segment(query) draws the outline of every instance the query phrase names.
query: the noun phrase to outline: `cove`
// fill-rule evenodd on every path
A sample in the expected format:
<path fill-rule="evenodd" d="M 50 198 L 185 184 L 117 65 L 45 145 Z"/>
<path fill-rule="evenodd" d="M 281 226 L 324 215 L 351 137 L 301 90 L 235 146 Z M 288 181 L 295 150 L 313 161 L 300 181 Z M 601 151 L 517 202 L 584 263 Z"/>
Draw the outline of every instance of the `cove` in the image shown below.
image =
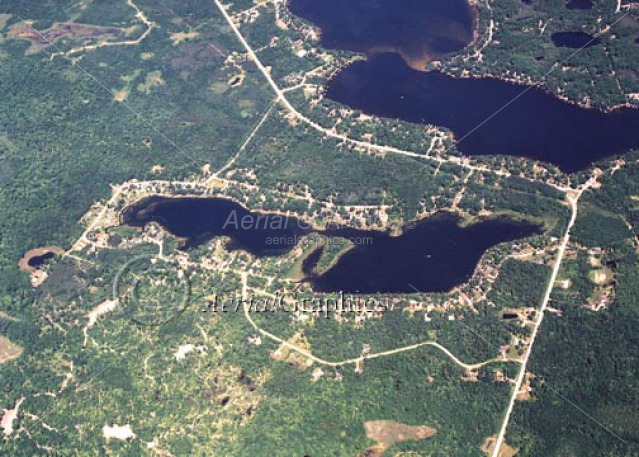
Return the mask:
<path fill-rule="evenodd" d="M 435 57 L 462 49 L 472 41 L 475 27 L 476 11 L 464 0 L 289 0 L 288 7 L 292 13 L 316 25 L 321 28 L 321 45 L 326 48 L 364 52 L 370 55 L 390 51 L 398 53 L 414 68 L 423 68 L 428 61 Z"/>
<path fill-rule="evenodd" d="M 423 72 L 409 68 L 401 58 L 394 54 L 385 54 L 351 64 L 335 76 L 328 84 L 326 95 L 329 99 L 374 116 L 400 119 L 412 123 L 431 124 L 449 129 L 454 133 L 458 148 L 463 154 L 471 156 L 494 155 L 511 155 L 556 164 L 562 171 L 570 173 L 586 168 L 594 162 L 639 147 L 639 109 L 621 108 L 608 113 L 597 110 L 584 108 L 562 101 L 541 88 L 512 84 L 495 78 L 454 78 L 435 71 Z"/>
<path fill-rule="evenodd" d="M 452 213 L 439 213 L 419 223 L 412 229 L 407 230 L 397 238 L 383 232 L 367 232 L 365 236 L 371 236 L 372 242 L 359 245 L 342 256 L 335 266 L 320 276 L 314 276 L 310 269 L 305 271 L 314 290 L 319 292 L 372 293 L 413 293 L 417 290 L 425 292 L 445 292 L 468 281 L 481 257 L 488 249 L 498 244 L 542 233 L 542 229 L 538 226 L 503 217 L 478 222 L 466 227 L 459 226 L 460 218 Z"/>
<path fill-rule="evenodd" d="M 221 236 L 229 237 L 232 241 L 228 246 L 229 250 L 242 249 L 258 257 L 286 254 L 296 245 L 292 243 L 273 243 L 269 240 L 295 239 L 311 231 L 307 226 L 296 219 L 272 214 L 267 217 L 249 211 L 240 205 L 227 199 L 215 198 L 171 198 L 154 196 L 142 200 L 124 209 L 121 215 L 121 222 L 130 226 L 142 227 L 151 222 L 156 222 L 173 235 L 184 240 L 181 249 L 190 249 Z"/>
<path fill-rule="evenodd" d="M 304 272 L 313 289 L 320 292 L 375 293 L 413 293 L 413 287 L 425 292 L 439 292 L 446 291 L 468 280 L 484 252 L 497 244 L 543 233 L 539 226 L 502 217 L 478 222 L 466 227 L 459 226 L 460 217 L 449 213 L 440 213 L 418 223 L 413 229 L 405 229 L 403 235 L 394 237 L 384 232 L 335 227 L 317 232 L 330 238 L 339 237 L 367 241 L 356 245 L 339 259 L 334 266 L 322 275 L 315 275 L 313 269 L 322 252 L 317 251 L 304 262 Z M 243 249 L 258 257 L 282 255 L 293 250 L 300 236 L 313 232 L 310 228 L 295 218 L 260 214 L 252 212 L 233 202 L 222 198 L 148 197 L 124 209 L 121 215 L 121 222 L 127 225 L 141 227 L 154 220 L 173 235 L 185 239 L 181 249 L 191 249 L 222 235 L 231 239 L 229 249 Z M 260 216 L 259 223 L 241 225 L 241 221 L 257 221 Z M 292 241 L 274 244 L 273 239 Z M 228 222 L 238 220 L 238 224 Z M 231 216 L 235 212 L 237 219 Z"/>

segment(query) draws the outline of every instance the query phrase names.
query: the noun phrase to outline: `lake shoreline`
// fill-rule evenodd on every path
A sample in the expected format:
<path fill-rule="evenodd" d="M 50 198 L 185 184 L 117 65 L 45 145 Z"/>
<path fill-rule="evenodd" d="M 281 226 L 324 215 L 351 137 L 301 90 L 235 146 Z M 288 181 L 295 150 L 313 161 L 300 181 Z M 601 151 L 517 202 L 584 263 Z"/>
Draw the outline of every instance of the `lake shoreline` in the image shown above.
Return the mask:
<path fill-rule="evenodd" d="M 523 218 L 519 221 L 501 214 L 479 219 L 471 224 L 455 211 L 439 211 L 417 223 L 406 222 L 401 236 L 395 236 L 389 231 L 362 230 L 343 226 L 328 226 L 325 230 L 314 231 L 289 214 L 285 220 L 269 218 L 256 219 L 257 213 L 245 210 L 239 205 L 225 198 L 158 197 L 154 195 L 128 206 L 122 211 L 120 220 L 129 226 L 144 227 L 153 221 L 173 236 L 184 237 L 189 241 L 182 248 L 187 251 L 221 238 L 230 238 L 225 250 L 229 252 L 241 250 L 256 258 L 275 258 L 290 255 L 299 256 L 302 248 L 302 282 L 308 282 L 316 292 L 378 293 L 409 293 L 414 287 L 431 292 L 445 292 L 468 281 L 485 253 L 497 245 L 547 233 L 545 226 Z M 326 246 L 332 244 L 333 240 L 347 241 L 352 244 L 351 249 L 340 249 L 322 274 L 315 269 Z M 321 239 L 312 241 L 312 234 L 320 235 Z M 229 224 L 232 217 L 242 223 Z"/>

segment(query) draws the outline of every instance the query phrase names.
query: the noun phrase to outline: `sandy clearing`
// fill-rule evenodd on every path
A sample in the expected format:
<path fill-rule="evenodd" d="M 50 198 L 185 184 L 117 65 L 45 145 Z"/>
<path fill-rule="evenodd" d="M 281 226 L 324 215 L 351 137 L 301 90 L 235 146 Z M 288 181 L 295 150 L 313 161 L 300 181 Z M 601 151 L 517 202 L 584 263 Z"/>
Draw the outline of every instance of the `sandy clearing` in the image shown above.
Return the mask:
<path fill-rule="evenodd" d="M 115 310 L 118 303 L 117 300 L 106 300 L 97 306 L 87 314 L 88 322 L 83 331 L 84 336 L 83 347 L 85 347 L 87 343 L 88 337 L 88 330 L 93 327 L 99 318 Z"/>
<path fill-rule="evenodd" d="M 191 344 L 185 344 L 178 347 L 177 351 L 173 354 L 174 358 L 178 361 L 184 360 L 186 357 L 186 355 L 196 350 L 200 352 L 201 354 L 206 352 L 206 347 L 204 346 Z"/>
<path fill-rule="evenodd" d="M 192 40 L 198 37 L 199 33 L 195 31 L 189 32 L 178 32 L 170 34 L 170 37 L 169 37 L 173 44 L 174 47 L 180 44 L 185 41 Z"/>
<path fill-rule="evenodd" d="M 23 350 L 21 347 L 13 343 L 7 338 L 3 336 L 0 336 L 0 364 L 1 364 L 10 360 L 18 357 L 22 354 Z"/>
<path fill-rule="evenodd" d="M 438 431 L 434 428 L 422 425 L 417 426 L 413 426 L 390 420 L 365 421 L 364 425 L 367 437 L 377 442 L 377 445 L 367 449 L 364 454 L 367 456 L 380 456 L 390 447 L 395 443 L 412 440 L 421 440 L 429 438 L 437 434 Z"/>
<path fill-rule="evenodd" d="M 3 417 L 0 422 L 0 426 L 3 430 L 4 436 L 9 436 L 14 432 L 13 426 L 13 422 L 17 417 L 19 410 L 20 406 L 26 398 L 22 397 L 18 399 L 13 409 L 4 409 Z"/>
<path fill-rule="evenodd" d="M 499 451 L 498 457 L 513 457 L 520 451 L 510 446 L 505 442 L 503 442 Z M 482 445 L 481 450 L 487 455 L 492 455 L 496 441 L 497 437 L 494 435 L 487 438 Z"/>
<path fill-rule="evenodd" d="M 51 253 L 58 255 L 62 255 L 66 252 L 62 248 L 55 246 L 48 246 L 44 247 L 38 248 L 27 251 L 24 255 L 19 261 L 19 266 L 22 271 L 28 271 L 30 272 L 36 270 L 36 268 L 29 265 L 29 261 L 34 258 L 42 256 L 46 254 Z"/>
<path fill-rule="evenodd" d="M 108 440 L 112 438 L 122 441 L 135 438 L 136 435 L 134 434 L 130 425 L 128 424 L 122 426 L 115 424 L 113 426 L 109 426 L 105 424 L 102 430 L 104 438 Z"/>

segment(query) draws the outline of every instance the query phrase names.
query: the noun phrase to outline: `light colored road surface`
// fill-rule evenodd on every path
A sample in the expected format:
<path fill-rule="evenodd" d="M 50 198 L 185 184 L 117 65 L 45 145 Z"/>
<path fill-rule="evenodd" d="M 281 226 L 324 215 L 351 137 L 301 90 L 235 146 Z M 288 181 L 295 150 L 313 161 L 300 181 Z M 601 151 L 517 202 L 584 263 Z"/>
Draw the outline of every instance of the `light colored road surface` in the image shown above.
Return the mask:
<path fill-rule="evenodd" d="M 250 45 L 243 36 L 219 0 L 213 0 L 244 47 L 248 55 L 254 62 L 276 94 L 277 100 L 299 120 L 325 135 L 352 145 L 386 153 L 392 153 L 409 157 L 435 161 L 441 163 L 451 163 L 470 170 L 492 173 L 499 176 L 510 177 L 510 173 L 485 167 L 479 167 L 444 158 L 428 156 L 392 147 L 373 144 L 353 139 L 321 126 L 303 115 L 287 100 L 283 91 L 279 88 Z M 498 457 L 513 409 L 517 394 L 520 390 L 524 379 L 528 362 L 547 307 L 550 300 L 550 296 L 564 257 L 565 251 L 570 240 L 571 230 L 575 223 L 578 210 L 578 201 L 584 191 L 590 188 L 597 180 L 596 174 L 585 184 L 577 189 L 545 183 L 565 193 L 572 210 L 570 221 L 559 248 L 549 283 L 544 295 L 541 308 L 518 376 L 492 456 Z M 432 342 L 427 342 L 407 348 L 403 348 L 358 359 L 353 359 L 344 363 L 352 363 L 362 359 L 379 357 L 412 349 L 425 345 L 433 345 L 444 351 L 456 363 L 465 368 L 471 366 L 461 362 L 452 354 L 444 348 Z M 247 310 L 247 318 L 259 332 L 320 363 L 335 366 L 331 363 L 317 358 L 299 348 L 293 346 L 273 335 L 260 329 L 252 322 Z"/>
<path fill-rule="evenodd" d="M 582 194 L 596 182 L 598 177 L 594 176 L 578 190 L 571 194 L 567 194 L 567 199 L 571 207 L 572 212 L 570 220 L 560 246 L 558 252 L 549 282 L 544 295 L 538 318 L 536 322 L 518 375 L 515 383 L 506 414 L 491 457 L 498 457 L 516 400 L 516 398 L 523 384 L 525 377 L 527 365 L 537 336 L 543 320 L 544 314 L 548 306 L 551 294 L 559 272 L 564 257 L 565 251 L 570 240 L 571 232 L 576 220 L 578 212 L 578 201 Z"/>
<path fill-rule="evenodd" d="M 456 157 L 454 160 L 448 160 L 438 157 L 430 156 L 389 146 L 384 146 L 353 139 L 318 124 L 301 113 L 289 102 L 284 93 L 272 78 L 269 72 L 261 62 L 252 47 L 246 40 L 224 7 L 219 0 L 213 0 L 226 20 L 236 36 L 246 51 L 248 55 L 258 68 L 277 96 L 277 100 L 299 120 L 326 136 L 342 141 L 351 145 L 384 153 L 391 153 L 414 158 L 429 160 L 441 163 L 451 163 L 466 169 L 492 173 L 499 176 L 508 177 L 512 176 L 510 173 L 503 171 L 461 163 Z M 546 184 L 564 192 L 568 190 L 564 187 L 553 184 L 547 183 Z"/>
<path fill-rule="evenodd" d="M 62 257 L 63 258 L 70 256 L 72 252 L 82 249 L 82 248 L 87 241 L 87 235 L 100 223 L 107 213 L 112 204 L 116 201 L 122 192 L 124 186 L 119 186 L 114 188 L 114 191 L 111 198 L 104 206 L 100 212 L 95 218 L 92 222 L 71 247 Z"/>
<path fill-rule="evenodd" d="M 59 55 L 68 57 L 78 53 L 96 50 L 103 47 L 116 46 L 135 46 L 141 43 L 157 25 L 146 17 L 143 11 L 131 0 L 127 0 L 127 4 L 134 9 L 135 9 L 136 13 L 135 17 L 139 19 L 144 24 L 146 28 L 142 34 L 136 40 L 112 41 L 101 41 L 95 44 L 79 46 L 70 50 L 65 52 L 61 51 L 51 55 L 51 59 L 52 59 Z"/>
<path fill-rule="evenodd" d="M 322 359 L 303 349 L 290 343 L 275 335 L 260 328 L 254 321 L 250 315 L 249 307 L 247 306 L 248 300 L 248 273 L 242 271 L 241 275 L 242 281 L 242 296 L 244 313 L 246 318 L 256 331 L 262 335 L 285 346 L 289 349 L 302 355 L 319 364 L 327 366 L 336 367 L 359 363 L 365 360 L 374 359 L 417 349 L 426 346 L 432 346 L 442 351 L 457 365 L 469 371 L 476 370 L 484 366 L 494 362 L 503 362 L 508 360 L 499 357 L 475 364 L 467 364 L 458 359 L 453 353 L 443 346 L 433 341 L 428 341 L 391 350 L 366 355 L 359 357 L 336 362 L 332 362 Z"/>

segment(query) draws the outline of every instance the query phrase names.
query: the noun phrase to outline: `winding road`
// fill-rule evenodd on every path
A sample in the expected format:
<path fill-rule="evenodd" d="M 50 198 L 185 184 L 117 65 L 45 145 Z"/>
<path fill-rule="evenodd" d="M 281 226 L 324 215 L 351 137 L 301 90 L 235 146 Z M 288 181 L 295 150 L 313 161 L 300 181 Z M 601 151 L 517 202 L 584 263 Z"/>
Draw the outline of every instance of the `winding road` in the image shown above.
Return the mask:
<path fill-rule="evenodd" d="M 476 370 L 486 365 L 497 362 L 508 362 L 513 360 L 497 357 L 486 361 L 473 364 L 464 363 L 445 347 L 433 341 L 427 341 L 391 350 L 361 356 L 336 362 L 332 362 L 322 359 L 303 349 L 259 327 L 254 321 L 250 315 L 248 304 L 248 273 L 242 271 L 241 275 L 242 281 L 242 296 L 244 313 L 246 318 L 258 333 L 272 340 L 281 344 L 291 350 L 298 353 L 319 364 L 332 367 L 337 367 L 354 364 L 367 360 L 379 358 L 409 351 L 428 346 L 432 346 L 438 349 L 448 356 L 454 363 L 468 371 Z"/>

